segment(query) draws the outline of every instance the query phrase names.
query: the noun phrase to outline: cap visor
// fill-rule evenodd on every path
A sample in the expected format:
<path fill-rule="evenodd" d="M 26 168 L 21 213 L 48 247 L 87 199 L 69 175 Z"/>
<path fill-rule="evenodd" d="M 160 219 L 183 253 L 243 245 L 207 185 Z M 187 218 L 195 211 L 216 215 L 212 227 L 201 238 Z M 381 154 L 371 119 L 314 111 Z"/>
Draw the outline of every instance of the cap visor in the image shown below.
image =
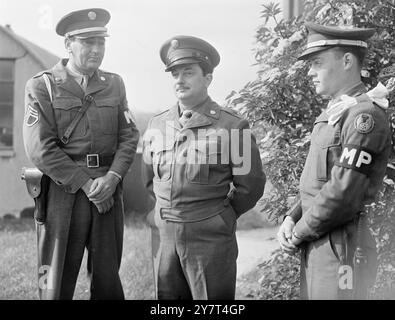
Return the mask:
<path fill-rule="evenodd" d="M 193 64 L 202 62 L 202 61 L 197 59 L 191 58 L 184 58 L 177 60 L 173 62 L 167 66 L 166 67 L 165 72 L 172 71 L 170 70 L 176 66 L 187 64 Z"/>
<path fill-rule="evenodd" d="M 298 57 L 298 60 L 306 60 L 310 58 L 312 54 L 313 54 L 329 49 L 334 47 L 332 46 L 323 46 L 319 47 L 315 47 L 307 49 Z"/>
<path fill-rule="evenodd" d="M 90 33 L 86 33 L 78 34 L 74 36 L 75 38 L 84 39 L 92 37 L 109 37 L 108 33 L 104 32 L 88 32 Z"/>

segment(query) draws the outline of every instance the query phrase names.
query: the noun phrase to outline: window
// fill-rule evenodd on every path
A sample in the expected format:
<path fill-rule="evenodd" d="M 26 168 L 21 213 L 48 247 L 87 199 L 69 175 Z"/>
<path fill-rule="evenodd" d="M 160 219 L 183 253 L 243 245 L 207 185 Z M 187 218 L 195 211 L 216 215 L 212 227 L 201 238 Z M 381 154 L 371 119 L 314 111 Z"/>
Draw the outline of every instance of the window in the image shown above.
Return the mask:
<path fill-rule="evenodd" d="M 14 85 L 14 60 L 6 59 L 0 59 L 0 150 L 12 149 L 13 145 L 13 107 Z"/>

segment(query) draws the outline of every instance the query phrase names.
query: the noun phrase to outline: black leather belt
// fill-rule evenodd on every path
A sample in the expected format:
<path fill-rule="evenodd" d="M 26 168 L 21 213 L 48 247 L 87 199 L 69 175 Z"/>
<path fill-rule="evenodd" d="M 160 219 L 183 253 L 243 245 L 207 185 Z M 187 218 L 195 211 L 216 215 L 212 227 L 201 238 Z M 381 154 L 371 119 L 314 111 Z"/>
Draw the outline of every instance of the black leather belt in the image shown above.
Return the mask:
<path fill-rule="evenodd" d="M 85 154 L 87 155 L 75 156 L 71 156 L 72 160 L 79 162 L 85 163 L 88 168 L 95 168 L 107 166 L 111 166 L 114 157 L 113 155 L 99 154 Z"/>

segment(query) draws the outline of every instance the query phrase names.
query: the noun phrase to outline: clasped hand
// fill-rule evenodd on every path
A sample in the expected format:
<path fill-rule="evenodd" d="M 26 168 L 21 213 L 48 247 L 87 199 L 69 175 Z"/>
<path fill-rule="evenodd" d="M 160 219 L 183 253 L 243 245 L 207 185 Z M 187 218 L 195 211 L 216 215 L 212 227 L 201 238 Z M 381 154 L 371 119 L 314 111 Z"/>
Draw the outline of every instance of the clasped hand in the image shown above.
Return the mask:
<path fill-rule="evenodd" d="M 108 173 L 105 176 L 99 177 L 93 180 L 91 179 L 82 187 L 89 200 L 93 202 L 96 206 L 100 214 L 110 211 L 114 203 L 113 195 L 116 189 L 119 179 L 112 174 Z"/>
<path fill-rule="evenodd" d="M 295 253 L 298 249 L 297 245 L 298 246 L 302 241 L 301 239 L 295 237 L 293 233 L 295 227 L 295 223 L 293 219 L 290 217 L 286 217 L 281 225 L 277 234 L 277 238 L 280 244 L 280 247 L 286 252 L 291 254 Z"/>

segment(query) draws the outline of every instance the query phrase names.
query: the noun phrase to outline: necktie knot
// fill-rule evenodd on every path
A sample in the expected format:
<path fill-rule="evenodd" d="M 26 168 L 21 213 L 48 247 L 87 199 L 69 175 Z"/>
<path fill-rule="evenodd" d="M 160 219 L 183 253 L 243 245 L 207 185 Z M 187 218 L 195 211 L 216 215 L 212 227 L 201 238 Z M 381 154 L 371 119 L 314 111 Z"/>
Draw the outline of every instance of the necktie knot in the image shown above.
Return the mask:
<path fill-rule="evenodd" d="M 191 118 L 192 114 L 192 111 L 188 110 L 184 110 L 186 111 L 183 111 L 182 116 L 183 116 L 188 119 Z"/>
<path fill-rule="evenodd" d="M 179 119 L 180 124 L 183 126 L 185 126 L 185 125 L 192 116 L 192 111 L 188 110 L 184 110 L 182 113 L 181 117 Z"/>

